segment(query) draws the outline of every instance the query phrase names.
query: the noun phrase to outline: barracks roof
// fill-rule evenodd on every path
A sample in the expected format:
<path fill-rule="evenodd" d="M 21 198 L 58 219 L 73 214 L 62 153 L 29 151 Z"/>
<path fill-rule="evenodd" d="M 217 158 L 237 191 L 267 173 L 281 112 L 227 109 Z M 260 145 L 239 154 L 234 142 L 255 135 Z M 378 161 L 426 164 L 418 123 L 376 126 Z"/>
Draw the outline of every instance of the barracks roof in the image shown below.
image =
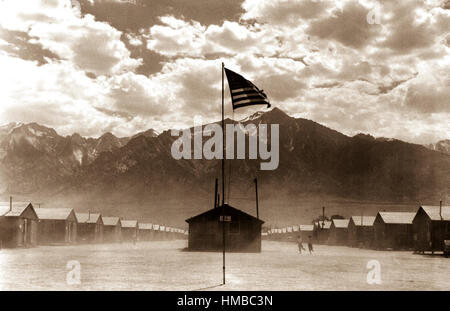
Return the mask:
<path fill-rule="evenodd" d="M 348 228 L 348 226 L 350 219 L 333 219 L 332 221 L 335 227 L 338 228 Z"/>
<path fill-rule="evenodd" d="M 438 206 L 421 206 L 421 207 L 430 218 L 432 220 L 441 220 L 440 213 L 440 207 Z M 450 206 L 442 206 L 442 220 L 450 221 Z"/>
<path fill-rule="evenodd" d="M 39 208 L 35 209 L 36 213 L 40 219 L 49 220 L 64 220 L 68 219 L 70 215 L 73 210 L 72 208 Z"/>
<path fill-rule="evenodd" d="M 137 220 L 121 220 L 122 227 L 125 228 L 132 228 L 137 227 Z"/>
<path fill-rule="evenodd" d="M 378 213 L 382 219 L 384 223 L 389 224 L 412 224 L 412 222 L 416 214 L 417 213 L 409 212 L 380 212 Z"/>
<path fill-rule="evenodd" d="M 100 218 L 101 218 L 101 214 L 97 213 L 76 213 L 76 216 L 78 220 L 78 223 L 86 223 L 93 224 L 97 223 Z"/>
<path fill-rule="evenodd" d="M 224 204 L 224 211 L 222 210 L 222 206 L 217 207 L 219 208 L 214 208 L 209 210 L 205 212 L 187 219 L 185 221 L 189 223 L 194 220 L 200 218 L 204 216 L 211 216 L 209 215 L 216 216 L 221 216 L 223 211 L 225 214 L 230 213 L 236 214 L 237 213 L 243 215 L 261 223 L 261 224 L 265 222 L 253 216 L 233 207 L 227 204 Z"/>
<path fill-rule="evenodd" d="M 302 231 L 312 231 L 314 230 L 314 226 L 312 225 L 301 225 L 299 227 L 301 232 Z"/>
<path fill-rule="evenodd" d="M 102 215 L 103 223 L 106 226 L 114 226 L 118 224 L 120 222 L 120 218 L 118 217 L 103 217 Z"/>
<path fill-rule="evenodd" d="M 31 203 L 27 202 L 13 202 L 11 212 L 10 209 L 10 203 L 8 202 L 0 202 L 0 216 L 12 217 L 16 217 L 21 215 L 30 204 L 32 207 Z"/>
<path fill-rule="evenodd" d="M 139 229 L 144 230 L 153 230 L 153 224 L 149 223 L 139 223 L 138 225 Z"/>
<path fill-rule="evenodd" d="M 351 216 L 351 219 L 355 225 L 356 226 L 373 226 L 376 216 Z"/>

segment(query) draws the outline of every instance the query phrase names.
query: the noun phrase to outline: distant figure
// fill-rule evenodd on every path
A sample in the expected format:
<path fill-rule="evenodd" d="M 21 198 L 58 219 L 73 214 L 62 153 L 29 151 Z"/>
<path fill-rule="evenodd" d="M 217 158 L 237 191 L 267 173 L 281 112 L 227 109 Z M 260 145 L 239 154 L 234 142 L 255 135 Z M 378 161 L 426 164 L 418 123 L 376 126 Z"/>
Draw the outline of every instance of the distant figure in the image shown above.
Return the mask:
<path fill-rule="evenodd" d="M 311 236 L 307 237 L 309 238 L 308 241 L 308 245 L 309 253 L 311 254 L 313 251 L 312 237 Z"/>
<path fill-rule="evenodd" d="M 303 246 L 303 241 L 301 237 L 302 236 L 298 236 L 297 240 L 299 253 L 301 254 L 303 249 L 304 250 L 306 249 Z"/>

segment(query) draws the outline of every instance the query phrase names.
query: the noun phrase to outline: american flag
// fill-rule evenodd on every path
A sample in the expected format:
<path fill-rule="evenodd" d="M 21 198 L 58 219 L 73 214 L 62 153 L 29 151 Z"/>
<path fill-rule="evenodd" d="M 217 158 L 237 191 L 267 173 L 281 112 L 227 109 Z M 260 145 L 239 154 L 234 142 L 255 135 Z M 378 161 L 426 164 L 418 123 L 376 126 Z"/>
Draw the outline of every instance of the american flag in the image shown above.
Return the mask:
<path fill-rule="evenodd" d="M 239 108 L 252 105 L 267 105 L 267 108 L 270 108 L 270 104 L 265 93 L 257 88 L 252 82 L 246 79 L 242 76 L 226 68 L 224 68 L 227 78 L 231 94 L 233 110 Z"/>

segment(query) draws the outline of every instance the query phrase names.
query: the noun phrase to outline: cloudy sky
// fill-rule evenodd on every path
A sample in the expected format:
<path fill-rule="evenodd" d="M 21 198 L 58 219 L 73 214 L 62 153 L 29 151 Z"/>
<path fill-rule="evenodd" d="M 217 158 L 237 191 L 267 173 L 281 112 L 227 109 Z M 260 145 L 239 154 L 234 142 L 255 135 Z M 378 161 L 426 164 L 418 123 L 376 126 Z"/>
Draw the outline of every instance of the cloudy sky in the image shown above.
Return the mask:
<path fill-rule="evenodd" d="M 60 134 L 67 135 L 76 132 L 86 136 L 97 136 L 107 131 L 121 137 L 150 128 L 161 130 L 192 125 L 194 116 L 201 115 L 204 121 L 215 121 L 220 118 L 221 62 L 231 69 L 243 74 L 266 92 L 273 106 L 279 107 L 292 116 L 308 118 L 349 135 L 361 132 L 376 136 L 393 137 L 416 143 L 427 143 L 450 138 L 450 0 L 406 1 L 236 0 L 60 0 L 34 1 L 0 0 L 0 125 L 11 121 L 36 122 L 55 128 Z M 236 113 L 236 119 L 252 113 L 261 107 Z M 227 115 L 231 117 L 231 105 L 227 105 Z M 230 102 L 228 89 L 225 97 Z"/>

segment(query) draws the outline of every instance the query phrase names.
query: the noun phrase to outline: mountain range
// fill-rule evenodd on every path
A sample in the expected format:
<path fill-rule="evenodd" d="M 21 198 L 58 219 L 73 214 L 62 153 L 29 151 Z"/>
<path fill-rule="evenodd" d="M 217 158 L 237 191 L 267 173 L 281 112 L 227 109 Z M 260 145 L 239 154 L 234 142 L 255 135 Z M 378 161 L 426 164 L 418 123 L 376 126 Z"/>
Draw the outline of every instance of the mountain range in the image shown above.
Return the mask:
<path fill-rule="evenodd" d="M 416 206 L 420 203 L 435 204 L 441 199 L 450 200 L 450 165 L 449 140 L 425 146 L 362 134 L 350 137 L 310 120 L 291 117 L 277 107 L 267 112 L 259 112 L 241 121 L 241 124 L 279 124 L 280 130 L 279 152 L 280 157 L 278 170 L 270 171 L 259 171 L 260 160 L 226 160 L 226 198 L 232 205 L 254 214 L 255 197 L 253 178 L 258 177 L 261 215 L 272 225 L 296 221 L 305 223 L 326 205 L 332 213 L 349 214 L 356 211 L 372 214 L 384 206 L 395 206 L 401 210 Z M 53 129 L 34 123 L 25 124 L 11 123 L 0 128 L 0 192 L 5 200 L 10 195 L 21 200 L 29 200 L 49 206 L 69 206 L 81 211 L 91 210 L 127 218 L 138 218 L 170 225 L 179 225 L 188 217 L 213 207 L 214 179 L 220 177 L 220 160 L 175 160 L 170 153 L 175 138 L 168 129 L 160 134 L 151 129 L 129 137 L 119 138 L 108 132 L 97 138 L 86 138 L 79 135 L 61 136 Z M 226 119 L 226 123 L 237 123 L 233 120 Z"/>

